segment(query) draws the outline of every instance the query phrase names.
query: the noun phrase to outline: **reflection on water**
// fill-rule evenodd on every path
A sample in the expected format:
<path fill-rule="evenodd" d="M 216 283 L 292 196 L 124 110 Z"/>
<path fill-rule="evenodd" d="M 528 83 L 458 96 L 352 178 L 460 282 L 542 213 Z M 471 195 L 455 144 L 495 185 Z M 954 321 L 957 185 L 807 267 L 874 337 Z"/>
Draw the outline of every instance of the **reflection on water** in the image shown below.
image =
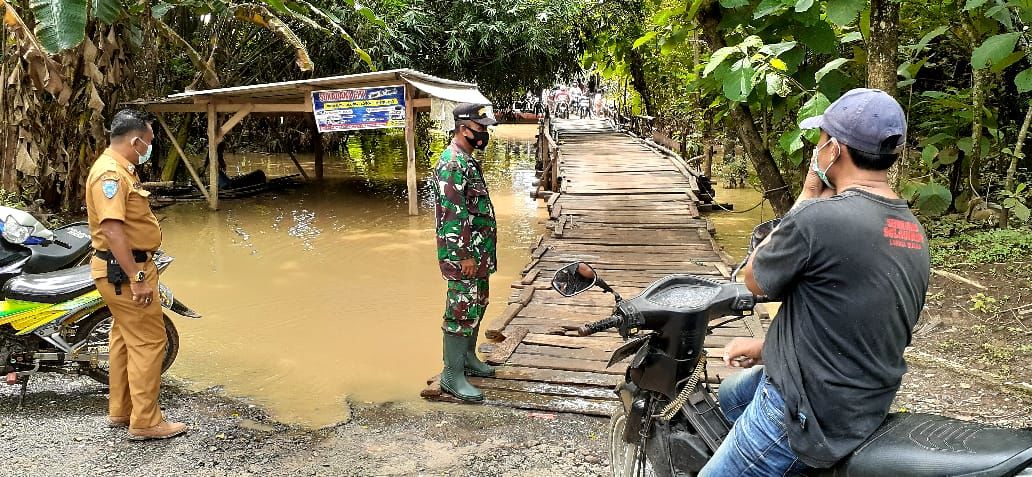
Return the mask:
<path fill-rule="evenodd" d="M 713 222 L 717 232 L 714 237 L 730 256 L 736 260 L 744 259 L 748 249 L 749 239 L 752 230 L 758 223 L 775 218 L 773 210 L 768 202 L 764 202 L 763 206 L 747 212 L 742 212 L 758 204 L 762 197 L 762 193 L 752 188 L 726 189 L 717 186 L 715 200 L 720 204 L 729 203 L 734 205 L 735 212 L 715 211 L 707 214 L 707 218 Z"/>
<path fill-rule="evenodd" d="M 432 201 L 426 184 L 421 183 L 421 215 L 413 217 L 406 215 L 404 139 L 397 135 L 364 142 L 353 137 L 345 155 L 326 157 L 326 181 L 290 192 L 222 202 L 223 211 L 208 213 L 205 204 L 180 204 L 160 210 L 164 235 L 163 248 L 177 259 L 163 278 L 181 300 L 205 316 L 200 321 L 176 319 L 183 342 L 179 358 L 170 372 L 203 387 L 223 385 L 228 393 L 252 397 L 270 409 L 281 421 L 317 426 L 335 422 L 346 415 L 345 398 L 362 401 L 416 400 L 427 379 L 441 370 L 441 318 L 446 290 L 436 262 Z M 528 246 L 543 231 L 539 220 L 547 216 L 529 196 L 535 163 L 529 152 L 537 126 L 499 126 L 484 159 L 485 173 L 499 219 L 499 271 L 491 279 L 493 305 L 488 308 L 488 322 L 501 313 L 513 283 L 528 259 Z M 286 156 L 258 154 L 226 155 L 230 172 L 264 169 L 271 177 L 296 173 L 295 165 Z M 311 177 L 313 158 L 298 156 Z M 426 160 L 418 166 L 420 177 L 426 177 L 431 165 Z"/>

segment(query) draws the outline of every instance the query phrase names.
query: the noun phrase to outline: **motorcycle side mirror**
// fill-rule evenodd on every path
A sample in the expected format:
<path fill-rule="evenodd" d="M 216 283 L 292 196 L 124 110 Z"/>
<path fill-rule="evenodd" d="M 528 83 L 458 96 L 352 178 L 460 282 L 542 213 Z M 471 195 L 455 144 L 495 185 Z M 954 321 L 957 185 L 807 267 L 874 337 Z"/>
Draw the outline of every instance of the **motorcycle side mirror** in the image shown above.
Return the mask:
<path fill-rule="evenodd" d="M 736 283 L 738 274 L 748 262 L 754 251 L 781 222 L 782 218 L 777 218 L 763 222 L 755 226 L 750 236 L 750 241 L 746 256 L 740 264 L 736 267 L 731 276 L 731 281 Z"/>
<path fill-rule="evenodd" d="M 781 222 L 782 218 L 776 218 L 769 221 L 763 222 L 754 227 L 750 237 L 750 241 L 748 251 L 750 255 L 755 249 Z"/>
<path fill-rule="evenodd" d="M 553 289 L 565 297 L 571 297 L 581 293 L 596 285 L 598 278 L 594 269 L 589 265 L 583 262 L 575 262 L 567 265 L 558 270 L 553 277 L 551 284 Z"/>

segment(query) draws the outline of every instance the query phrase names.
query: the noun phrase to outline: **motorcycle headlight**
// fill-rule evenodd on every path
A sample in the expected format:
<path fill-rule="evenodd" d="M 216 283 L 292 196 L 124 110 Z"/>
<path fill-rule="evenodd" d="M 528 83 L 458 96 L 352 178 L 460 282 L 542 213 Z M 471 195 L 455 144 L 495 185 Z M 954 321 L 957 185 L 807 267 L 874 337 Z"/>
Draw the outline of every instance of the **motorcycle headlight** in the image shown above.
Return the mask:
<path fill-rule="evenodd" d="M 19 224 L 14 216 L 8 216 L 4 222 L 2 235 L 5 240 L 15 244 L 23 244 L 31 235 L 33 229 L 29 227 Z"/>

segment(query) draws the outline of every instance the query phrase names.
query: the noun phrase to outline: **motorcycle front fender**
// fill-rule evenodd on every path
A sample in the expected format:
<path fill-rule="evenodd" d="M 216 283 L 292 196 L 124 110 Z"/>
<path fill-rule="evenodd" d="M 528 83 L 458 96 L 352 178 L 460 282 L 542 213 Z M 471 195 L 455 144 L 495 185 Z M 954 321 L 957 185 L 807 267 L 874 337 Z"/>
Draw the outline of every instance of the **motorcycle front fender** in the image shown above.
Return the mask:
<path fill-rule="evenodd" d="M 188 307 L 176 298 L 174 296 L 170 288 L 162 283 L 159 283 L 158 290 L 160 301 L 162 307 L 184 317 L 196 319 L 201 318 L 201 315 Z"/>
<path fill-rule="evenodd" d="M 168 309 L 179 315 L 189 318 L 200 319 L 202 316 L 196 312 L 185 305 L 177 299 L 173 299 L 173 303 L 171 305 Z"/>

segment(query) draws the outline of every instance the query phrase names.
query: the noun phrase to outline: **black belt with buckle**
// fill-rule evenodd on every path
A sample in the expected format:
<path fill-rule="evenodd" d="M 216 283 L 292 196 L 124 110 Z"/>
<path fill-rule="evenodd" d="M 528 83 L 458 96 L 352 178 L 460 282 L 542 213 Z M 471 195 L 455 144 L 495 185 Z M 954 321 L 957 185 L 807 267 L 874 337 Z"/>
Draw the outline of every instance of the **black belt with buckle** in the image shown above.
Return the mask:
<path fill-rule="evenodd" d="M 136 250 L 132 250 L 133 257 L 136 263 L 142 263 L 146 262 L 151 258 L 152 252 Z M 103 260 L 108 261 L 113 259 L 113 256 L 110 251 L 99 250 L 95 252 L 95 256 Z"/>
<path fill-rule="evenodd" d="M 95 252 L 95 256 L 105 261 L 107 270 L 107 279 L 109 283 L 113 284 L 116 295 L 122 295 L 122 289 L 121 284 L 129 281 L 129 278 L 110 251 L 100 250 Z M 151 258 L 152 252 L 133 250 L 132 252 L 135 263 L 142 263 L 146 262 Z"/>

